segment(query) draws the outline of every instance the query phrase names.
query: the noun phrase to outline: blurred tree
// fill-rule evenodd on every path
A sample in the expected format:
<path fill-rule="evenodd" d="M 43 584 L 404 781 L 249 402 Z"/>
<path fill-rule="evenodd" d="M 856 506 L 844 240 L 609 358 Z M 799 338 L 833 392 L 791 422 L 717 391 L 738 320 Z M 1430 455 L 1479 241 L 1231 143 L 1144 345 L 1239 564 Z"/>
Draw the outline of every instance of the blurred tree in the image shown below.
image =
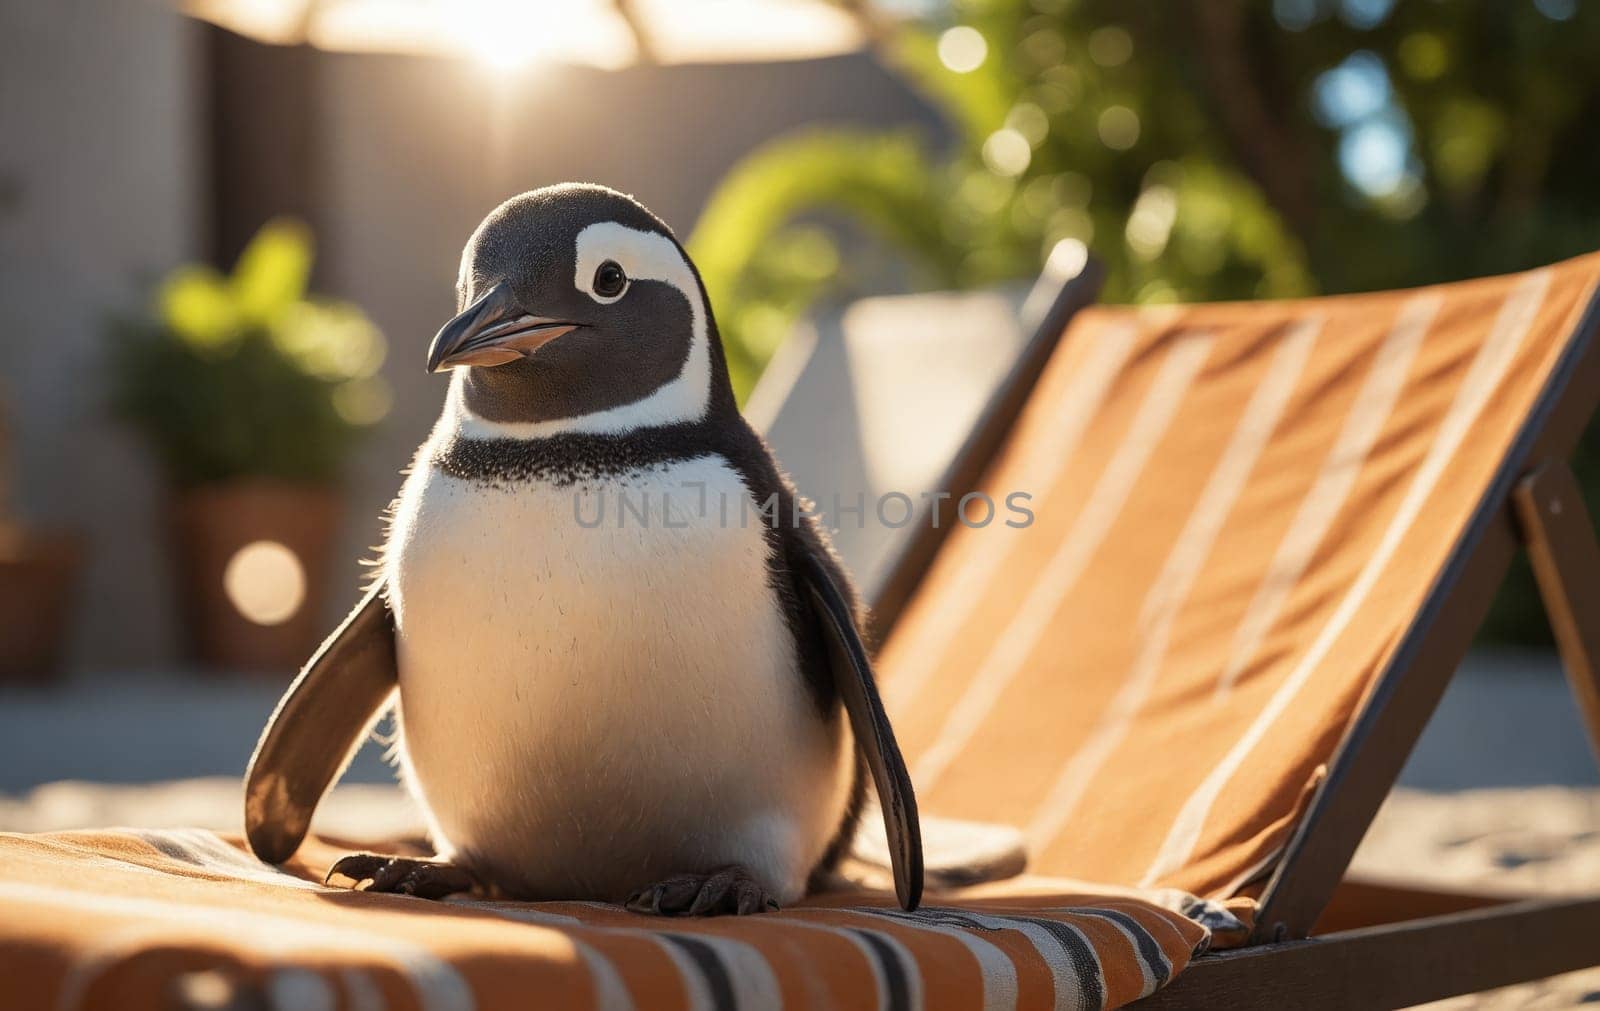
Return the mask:
<path fill-rule="evenodd" d="M 967 288 L 1034 276 L 1057 242 L 1081 240 L 1108 266 L 1108 302 L 1257 298 L 1393 288 L 1527 268 L 1600 248 L 1600 60 L 1600 4 L 1561 0 L 1455 2 L 1378 0 L 953 0 L 938 18 L 895 24 L 864 0 L 847 1 L 878 29 L 881 53 L 945 112 L 953 140 L 828 128 L 775 140 L 736 166 L 713 197 L 689 241 L 718 311 L 737 386 L 746 392 L 799 314 L 814 300 L 894 287 Z M 1516 574 L 1490 632 L 1516 641 L 1546 635 L 1525 571 Z M 1579 464 L 1594 503 L 1600 506 L 1600 438 L 1591 432 Z"/>

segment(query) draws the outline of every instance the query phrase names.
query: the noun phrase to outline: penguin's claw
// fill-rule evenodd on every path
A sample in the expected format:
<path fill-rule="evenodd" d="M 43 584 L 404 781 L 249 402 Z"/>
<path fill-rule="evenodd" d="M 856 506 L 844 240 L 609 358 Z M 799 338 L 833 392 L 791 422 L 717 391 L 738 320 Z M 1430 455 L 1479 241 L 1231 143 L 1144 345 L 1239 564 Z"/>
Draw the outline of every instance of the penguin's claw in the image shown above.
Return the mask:
<path fill-rule="evenodd" d="M 435 860 L 422 860 L 367 853 L 355 853 L 342 858 L 332 865 L 324 879 L 324 884 L 330 884 L 336 876 L 350 880 L 353 889 L 381 893 L 409 895 L 425 899 L 439 899 L 455 893 L 472 891 L 477 883 L 467 871 L 448 863 Z M 363 881 L 368 883 L 364 890 L 359 887 Z"/>
<path fill-rule="evenodd" d="M 625 907 L 636 913 L 664 916 L 685 916 L 745 915 L 778 910 L 779 906 L 745 868 L 731 865 L 707 874 L 685 874 L 669 878 L 635 892 L 626 900 Z"/>

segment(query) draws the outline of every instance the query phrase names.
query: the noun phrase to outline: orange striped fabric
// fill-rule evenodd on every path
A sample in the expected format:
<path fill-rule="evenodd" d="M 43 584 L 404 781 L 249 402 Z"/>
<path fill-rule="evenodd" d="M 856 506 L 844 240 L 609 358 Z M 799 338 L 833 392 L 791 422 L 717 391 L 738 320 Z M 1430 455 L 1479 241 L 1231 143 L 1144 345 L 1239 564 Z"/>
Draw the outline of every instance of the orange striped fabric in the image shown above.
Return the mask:
<path fill-rule="evenodd" d="M 1410 291 L 1278 303 L 1087 309 L 1074 320 L 981 488 L 997 505 L 1019 491 L 1034 520 L 1021 529 L 1006 526 L 1003 506 L 989 526 L 954 529 L 880 657 L 886 696 L 925 811 L 1025 826 L 1033 871 L 1139 886 L 1170 886 L 1213 897 L 1230 897 L 1273 864 L 1347 725 L 1410 622 L 1550 375 L 1600 277 L 1600 255 L 1524 274 Z M 986 508 L 974 499 L 967 514 L 979 523 Z"/>
<path fill-rule="evenodd" d="M 934 897 L 914 915 L 901 912 L 890 896 L 827 895 L 782 912 L 742 918 L 662 920 L 595 903 L 436 902 L 319 886 L 320 871 L 349 848 L 312 839 L 285 873 L 259 863 L 235 840 L 198 830 L 121 831 L 0 836 L 0 1007 L 139 1010 L 182 1006 L 232 1006 L 313 1009 L 451 1011 L 489 1007 L 660 1008 L 1102 1008 L 1124 1004 L 1159 988 L 1205 948 L 1213 928 L 1236 932 L 1242 927 L 1222 908 L 1183 896 L 1151 894 L 1151 902 L 1120 895 L 1072 893 L 1057 882 L 1028 878 L 956 898 Z"/>

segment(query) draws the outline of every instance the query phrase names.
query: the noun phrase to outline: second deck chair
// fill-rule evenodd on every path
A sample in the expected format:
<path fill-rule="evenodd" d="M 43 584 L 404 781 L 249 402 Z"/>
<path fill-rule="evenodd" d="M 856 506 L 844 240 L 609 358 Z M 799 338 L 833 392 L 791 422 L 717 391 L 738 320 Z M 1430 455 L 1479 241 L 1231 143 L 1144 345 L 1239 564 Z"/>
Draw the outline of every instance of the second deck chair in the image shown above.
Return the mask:
<path fill-rule="evenodd" d="M 1147 888 L 1170 887 L 1228 902 L 1252 928 L 1239 949 L 1198 958 L 1151 1006 L 1395 1007 L 1600 964 L 1600 897 L 1531 901 L 1344 884 L 1346 866 L 1467 647 L 1519 544 L 1528 546 L 1573 687 L 1600 749 L 1600 549 L 1566 459 L 1600 399 L 1600 255 L 1523 274 L 1418 290 L 1289 302 L 1082 310 L 1058 342 L 1043 334 L 953 465 L 939 521 L 920 523 L 877 606 L 881 677 L 924 810 L 1024 826 L 1034 872 Z M 1021 529 L 1003 503 L 1020 492 L 1032 519 Z"/>

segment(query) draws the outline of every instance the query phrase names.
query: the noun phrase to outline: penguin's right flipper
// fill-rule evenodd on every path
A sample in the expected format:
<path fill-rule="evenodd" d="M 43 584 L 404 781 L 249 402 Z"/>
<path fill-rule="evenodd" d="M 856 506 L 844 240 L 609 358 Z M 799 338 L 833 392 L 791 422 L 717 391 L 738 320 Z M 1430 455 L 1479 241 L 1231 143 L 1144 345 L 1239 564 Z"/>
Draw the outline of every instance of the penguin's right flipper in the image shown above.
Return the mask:
<path fill-rule="evenodd" d="M 393 619 L 379 581 L 310 659 L 277 705 L 259 741 L 245 777 L 245 829 L 250 848 L 262 861 L 275 864 L 288 860 L 303 840 L 316 807 L 332 782 L 340 775 L 371 728 L 398 683 Z"/>

